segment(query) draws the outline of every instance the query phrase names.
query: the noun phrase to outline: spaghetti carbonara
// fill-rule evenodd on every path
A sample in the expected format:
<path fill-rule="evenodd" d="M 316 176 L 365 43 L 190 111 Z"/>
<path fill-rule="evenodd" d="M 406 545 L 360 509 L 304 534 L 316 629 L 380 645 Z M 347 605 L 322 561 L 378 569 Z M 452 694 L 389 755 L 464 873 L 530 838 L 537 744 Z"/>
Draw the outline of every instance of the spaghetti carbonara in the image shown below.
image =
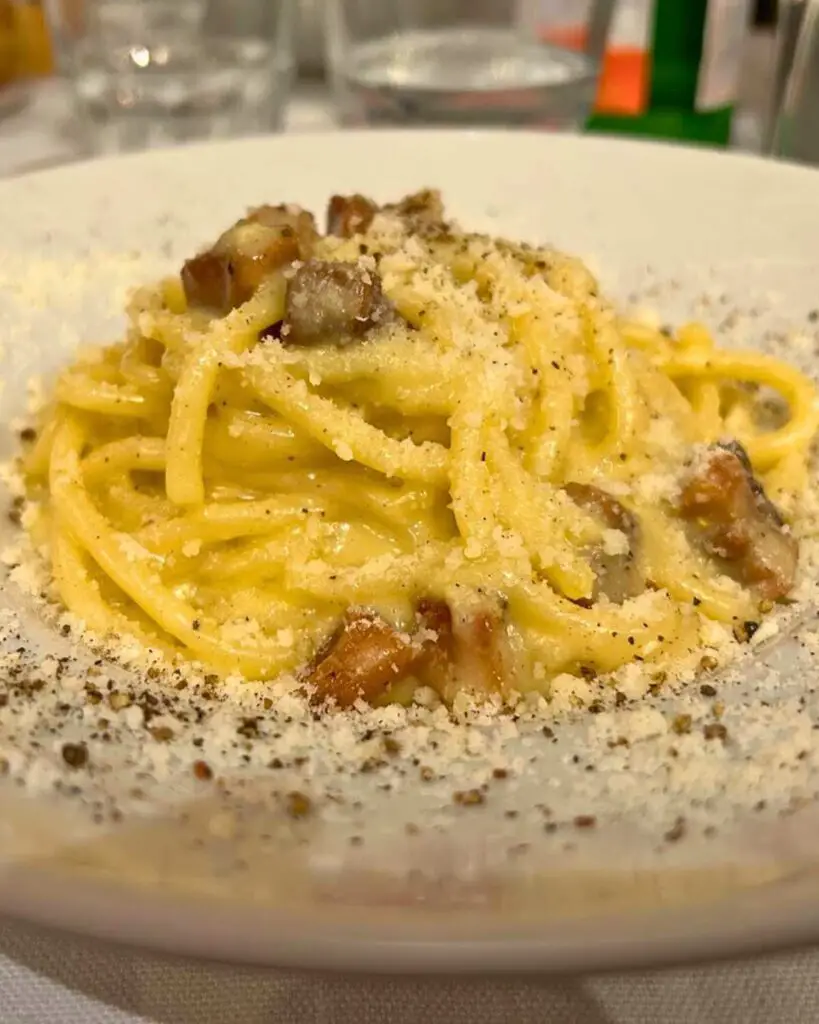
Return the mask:
<path fill-rule="evenodd" d="M 798 371 L 758 352 L 720 351 L 704 328 L 691 323 L 674 334 L 621 320 L 583 263 L 560 253 L 463 232 L 445 221 L 439 195 L 427 191 L 382 208 L 362 196 L 333 197 L 323 237 L 310 214 L 290 206 L 256 208 L 168 280 L 134 293 L 124 342 L 88 354 L 61 375 L 24 466 L 40 514 L 32 528 L 48 554 L 62 602 L 94 632 L 135 636 L 151 647 L 254 680 L 293 674 L 320 699 L 338 704 L 409 699 L 419 686 L 433 687 L 447 702 L 463 689 L 503 695 L 548 689 L 556 674 L 604 675 L 636 661 L 663 671 L 706 649 L 717 622 L 745 639 L 794 585 L 799 550 L 790 523 L 807 479 L 807 453 L 819 423 L 814 387 Z"/>

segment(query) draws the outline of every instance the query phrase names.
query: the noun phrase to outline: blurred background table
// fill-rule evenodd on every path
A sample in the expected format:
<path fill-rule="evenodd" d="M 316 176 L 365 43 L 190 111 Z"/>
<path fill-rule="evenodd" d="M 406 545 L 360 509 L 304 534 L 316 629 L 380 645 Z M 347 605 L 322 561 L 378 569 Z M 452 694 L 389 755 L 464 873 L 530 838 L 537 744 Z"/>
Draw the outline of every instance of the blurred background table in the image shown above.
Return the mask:
<path fill-rule="evenodd" d="M 34 84 L 29 102 L 25 108 L 0 120 L 0 176 L 19 173 L 76 159 L 78 154 L 77 140 L 74 136 L 69 103 L 63 82 L 51 79 Z M 319 82 L 298 86 L 290 99 L 285 121 L 285 131 L 318 131 L 335 128 L 335 123 L 326 91 Z"/>
<path fill-rule="evenodd" d="M 69 98 L 65 84 L 58 79 L 45 78 L 32 84 L 30 99 L 23 108 L 0 116 L 0 177 L 76 159 L 79 149 L 77 126 L 72 120 Z M 740 99 L 734 120 L 733 141 L 737 148 L 757 152 L 761 146 L 770 93 L 775 51 L 775 35 L 771 29 L 753 31 L 745 40 L 740 83 Z M 300 80 L 296 84 L 289 100 L 284 125 L 285 131 L 312 131 L 334 129 L 336 122 L 327 87 L 320 81 Z"/>

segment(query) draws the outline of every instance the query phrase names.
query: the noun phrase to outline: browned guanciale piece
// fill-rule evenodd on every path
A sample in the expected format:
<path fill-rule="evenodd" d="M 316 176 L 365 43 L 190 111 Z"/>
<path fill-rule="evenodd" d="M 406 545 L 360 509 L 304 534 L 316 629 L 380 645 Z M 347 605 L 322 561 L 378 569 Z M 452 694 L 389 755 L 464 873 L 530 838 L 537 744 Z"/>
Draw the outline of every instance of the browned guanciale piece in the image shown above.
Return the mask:
<path fill-rule="evenodd" d="M 209 250 L 187 261 L 182 268 L 182 281 L 188 305 L 208 309 L 222 315 L 251 298 L 264 279 L 273 272 L 295 261 L 309 258 L 318 236 L 312 214 L 293 206 L 262 206 L 253 210 L 224 233 Z"/>
<path fill-rule="evenodd" d="M 638 565 L 638 557 L 640 541 L 640 528 L 636 517 L 610 494 L 594 486 L 571 482 L 566 485 L 567 494 L 574 502 L 604 523 L 608 529 L 620 531 L 627 537 L 628 551 L 616 554 L 609 554 L 599 547 L 592 553 L 592 566 L 597 577 L 597 586 L 591 600 L 595 601 L 600 594 L 604 595 L 612 602 L 621 603 L 627 599 L 638 595 L 645 590 L 645 581 Z"/>
<path fill-rule="evenodd" d="M 503 691 L 510 676 L 510 656 L 502 610 L 494 605 L 453 615 L 447 603 L 436 599 L 425 599 L 419 602 L 416 613 L 417 627 L 412 635 L 398 631 L 377 615 L 364 611 L 349 611 L 336 633 L 316 656 L 306 675 L 317 701 L 332 700 L 340 707 L 349 707 L 359 699 L 371 702 L 384 695 L 390 686 L 411 677 L 436 690 L 445 701 L 450 702 L 461 688 L 495 694 Z"/>
<path fill-rule="evenodd" d="M 309 254 L 319 237 L 314 215 L 294 204 L 284 204 L 274 205 L 265 204 L 251 209 L 243 222 L 248 223 L 256 223 L 271 229 L 283 231 L 287 237 L 293 232 L 298 242 L 300 258 L 304 258 Z"/>
<path fill-rule="evenodd" d="M 566 486 L 566 490 L 570 498 L 579 505 L 604 521 L 609 528 L 619 530 L 628 535 L 636 534 L 638 527 L 636 517 L 609 493 L 592 485 L 569 482 Z"/>
<path fill-rule="evenodd" d="M 376 271 L 354 262 L 340 262 L 311 259 L 298 268 L 288 283 L 285 320 L 282 332 L 282 340 L 287 344 L 308 345 L 324 342 L 342 343 L 360 337 L 377 324 L 386 323 L 390 319 L 391 309 L 382 291 L 380 278 Z"/>
<path fill-rule="evenodd" d="M 726 572 L 745 585 L 753 586 L 763 599 L 776 600 L 786 596 L 794 585 L 798 556 L 798 543 L 784 524 L 780 513 L 767 497 L 755 477 L 747 454 L 740 444 L 733 442 L 711 446 L 694 467 L 683 484 L 678 511 L 696 530 L 706 552 L 719 560 Z"/>
<path fill-rule="evenodd" d="M 445 695 L 451 687 L 454 677 L 454 667 L 457 656 L 452 614 L 446 602 L 431 598 L 424 598 L 418 604 L 416 611 L 420 652 L 414 671 L 420 682 L 432 688 L 441 695 Z"/>
<path fill-rule="evenodd" d="M 458 690 L 463 688 L 490 693 L 504 691 L 510 676 L 510 658 L 502 610 L 493 604 L 476 610 L 453 613 L 446 602 L 434 599 L 423 599 L 418 606 L 419 642 L 421 652 L 413 672 L 421 682 L 435 689 L 445 700 L 450 701 Z"/>
<path fill-rule="evenodd" d="M 330 199 L 327 210 L 327 233 L 336 237 L 348 238 L 367 231 L 378 211 L 378 207 L 371 199 L 359 194 L 345 196 L 341 195 L 335 195 Z"/>
<path fill-rule="evenodd" d="M 473 685 L 478 689 L 490 692 L 502 690 L 507 679 L 507 640 L 502 612 L 495 608 L 486 608 L 468 616 L 460 622 L 456 622 L 456 637 L 458 648 L 459 673 L 464 681 L 474 680 Z"/>
<path fill-rule="evenodd" d="M 182 268 L 181 277 L 187 303 L 189 307 L 208 308 L 218 312 L 227 312 L 236 304 L 234 280 L 226 258 L 212 251 L 208 251 L 187 260 Z"/>
<path fill-rule="evenodd" d="M 315 698 L 319 701 L 332 698 L 339 707 L 349 707 L 359 699 L 371 701 L 381 696 L 389 686 L 409 674 L 418 655 L 418 648 L 407 634 L 400 633 L 378 616 L 364 612 L 349 612 L 336 636 L 319 656 L 308 674 L 308 680 L 315 689 Z"/>
<path fill-rule="evenodd" d="M 383 210 L 385 214 L 397 217 L 404 221 L 410 230 L 419 234 L 438 232 L 445 227 L 444 208 L 440 193 L 436 190 L 426 189 L 406 196 L 397 202 L 387 204 L 381 207 L 365 196 L 358 194 L 346 196 L 336 195 L 331 198 L 327 212 L 327 234 L 347 238 L 368 230 L 376 214 Z"/>
<path fill-rule="evenodd" d="M 411 227 L 440 226 L 444 224 L 444 208 L 441 194 L 438 190 L 424 189 L 418 192 L 406 196 L 398 202 L 393 204 L 388 204 L 383 208 L 385 213 L 394 215 L 406 220 Z"/>

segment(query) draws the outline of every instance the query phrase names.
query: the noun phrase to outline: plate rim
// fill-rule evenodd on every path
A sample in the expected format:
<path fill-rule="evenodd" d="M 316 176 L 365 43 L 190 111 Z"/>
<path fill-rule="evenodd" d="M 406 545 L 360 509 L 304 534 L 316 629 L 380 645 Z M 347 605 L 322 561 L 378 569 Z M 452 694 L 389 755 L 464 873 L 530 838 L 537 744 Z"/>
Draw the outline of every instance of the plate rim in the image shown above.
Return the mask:
<path fill-rule="evenodd" d="M 529 129 L 457 128 L 412 128 L 408 129 L 325 129 L 317 131 L 267 133 L 232 139 L 198 140 L 133 152 L 121 152 L 79 157 L 43 167 L 37 167 L 0 179 L 0 190 L 14 189 L 33 181 L 42 181 L 54 176 L 82 175 L 102 166 L 116 166 L 145 163 L 173 163 L 219 151 L 273 147 L 291 148 L 340 145 L 344 146 L 374 142 L 388 146 L 391 140 L 412 138 L 420 144 L 456 139 L 478 145 L 494 142 L 583 150 L 600 149 L 648 153 L 658 157 L 674 155 L 683 160 L 689 159 L 733 164 L 751 171 L 761 171 L 775 175 L 788 175 L 814 181 L 819 188 L 819 167 L 741 150 L 723 149 L 697 142 L 609 136 L 604 134 L 551 133 Z"/>
<path fill-rule="evenodd" d="M 819 905 L 815 870 L 700 906 L 653 909 L 626 916 L 615 913 L 578 919 L 552 920 L 548 925 L 471 939 L 460 937 L 420 938 L 405 927 L 391 931 L 378 921 L 351 931 L 349 918 L 307 923 L 299 933 L 299 915 L 150 890 L 77 877 L 66 890 L 66 876 L 23 867 L 0 878 L 0 906 L 4 915 L 16 920 L 148 952 L 244 966 L 317 971 L 412 975 L 534 974 L 569 975 L 668 968 L 729 961 L 802 948 L 814 942 L 819 931 Z"/>

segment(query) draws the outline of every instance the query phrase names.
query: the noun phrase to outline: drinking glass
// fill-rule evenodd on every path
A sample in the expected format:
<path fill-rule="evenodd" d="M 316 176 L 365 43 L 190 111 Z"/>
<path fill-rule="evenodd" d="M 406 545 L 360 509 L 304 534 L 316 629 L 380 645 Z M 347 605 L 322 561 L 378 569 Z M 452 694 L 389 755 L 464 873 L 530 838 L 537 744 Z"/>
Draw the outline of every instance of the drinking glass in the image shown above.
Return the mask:
<path fill-rule="evenodd" d="M 24 102 L 27 94 L 26 84 L 24 80 L 25 70 L 23 43 L 18 13 L 12 0 L 0 0 L 0 118 L 7 114 L 15 113 Z"/>
<path fill-rule="evenodd" d="M 194 139 L 235 136 L 279 129 L 292 75 L 293 0 L 50 0 L 49 15 L 61 69 L 69 83 L 85 147 L 94 152 L 137 149 Z"/>
<path fill-rule="evenodd" d="M 12 82 L 18 74 L 20 61 L 20 42 L 17 27 L 14 8 L 10 0 L 0 0 L 0 89 Z"/>
<path fill-rule="evenodd" d="M 799 162 L 819 166 L 819 0 L 786 0 L 780 6 L 780 21 L 777 64 L 774 85 L 773 107 L 767 149 L 773 155 Z"/>
<path fill-rule="evenodd" d="M 325 0 L 327 62 L 340 120 L 346 125 L 495 124 L 573 129 L 583 125 L 593 105 L 614 0 L 358 0 Z"/>

